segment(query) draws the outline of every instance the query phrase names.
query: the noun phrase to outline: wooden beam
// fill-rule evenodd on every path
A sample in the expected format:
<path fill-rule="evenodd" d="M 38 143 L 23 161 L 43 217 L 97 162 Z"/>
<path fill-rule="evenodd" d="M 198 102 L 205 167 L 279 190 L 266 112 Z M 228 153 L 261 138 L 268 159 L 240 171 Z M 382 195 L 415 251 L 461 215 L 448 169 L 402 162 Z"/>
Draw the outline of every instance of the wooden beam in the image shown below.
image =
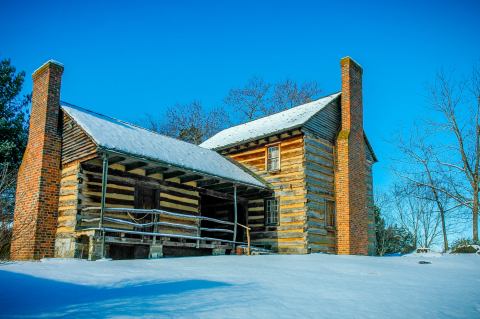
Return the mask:
<path fill-rule="evenodd" d="M 114 156 L 110 158 L 109 159 L 109 165 L 113 165 L 114 164 L 119 163 L 125 160 L 127 158 L 120 156 Z"/>
<path fill-rule="evenodd" d="M 232 187 L 232 183 L 230 182 L 226 182 L 224 183 L 220 183 L 206 187 L 207 188 L 213 190 L 219 190 L 219 189 Z"/>
<path fill-rule="evenodd" d="M 250 147 L 254 147 L 258 145 L 258 141 L 256 140 L 254 141 L 252 141 L 248 143 L 249 148 Z"/>
<path fill-rule="evenodd" d="M 222 199 L 224 199 L 232 201 L 234 200 L 233 195 L 229 194 L 222 193 L 217 191 L 206 189 L 199 189 L 199 192 L 200 194 L 214 197 Z M 237 195 L 237 201 L 240 202 L 246 202 L 249 200 L 247 199 L 242 197 L 238 197 Z"/>
<path fill-rule="evenodd" d="M 160 180 L 150 177 L 131 173 L 119 170 L 109 169 L 109 180 L 115 180 L 120 181 L 126 185 L 145 184 L 155 186 L 161 189 L 163 185 L 164 186 L 173 187 L 179 187 L 188 190 L 195 191 L 201 194 L 218 198 L 224 199 L 233 200 L 233 196 L 231 194 L 227 194 L 213 190 L 187 185 L 169 181 L 164 181 Z M 101 166 L 86 163 L 82 163 L 82 168 L 87 172 L 83 172 L 87 175 L 89 171 L 96 173 L 101 174 L 102 170 Z M 243 202 L 248 200 L 238 196 L 237 200 Z"/>
<path fill-rule="evenodd" d="M 146 175 L 150 175 L 158 173 L 162 173 L 169 170 L 167 169 L 169 168 L 161 167 L 154 167 L 156 168 L 152 168 L 146 169 Z"/>
<path fill-rule="evenodd" d="M 173 171 L 171 172 L 165 173 L 163 176 L 164 179 L 168 179 L 181 176 L 186 174 L 185 172 L 179 171 Z"/>
<path fill-rule="evenodd" d="M 198 182 L 197 186 L 199 187 L 203 187 L 219 183 L 221 181 L 216 179 L 210 179 L 212 180 L 207 180 Z"/>
<path fill-rule="evenodd" d="M 247 192 L 248 191 L 248 187 L 244 186 L 237 186 L 237 195 L 243 192 Z M 222 188 L 222 192 L 229 193 L 233 194 L 235 186 L 234 188 L 233 184 L 231 187 L 226 188 Z"/>
<path fill-rule="evenodd" d="M 241 196 L 245 198 L 256 198 L 269 197 L 273 196 L 273 192 L 265 191 L 254 189 L 247 191 L 242 193 Z"/>
<path fill-rule="evenodd" d="M 286 131 L 288 132 L 281 133 L 280 136 L 282 138 L 288 138 L 292 136 L 292 131 Z"/>
<path fill-rule="evenodd" d="M 188 182 L 200 180 L 204 178 L 203 176 L 199 175 L 188 175 L 180 178 L 180 182 L 182 183 L 186 183 Z"/>
<path fill-rule="evenodd" d="M 143 162 L 140 161 L 131 163 L 125 165 L 125 170 L 128 171 L 129 171 L 143 167 L 148 166 L 148 163 Z"/>

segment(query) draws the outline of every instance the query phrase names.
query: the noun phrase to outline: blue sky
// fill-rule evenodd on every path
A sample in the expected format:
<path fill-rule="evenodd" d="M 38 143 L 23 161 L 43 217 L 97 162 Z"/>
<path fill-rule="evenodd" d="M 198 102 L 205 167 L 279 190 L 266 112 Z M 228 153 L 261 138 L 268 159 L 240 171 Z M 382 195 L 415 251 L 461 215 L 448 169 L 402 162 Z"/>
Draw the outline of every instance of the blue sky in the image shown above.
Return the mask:
<path fill-rule="evenodd" d="M 436 71 L 442 68 L 459 75 L 467 73 L 474 63 L 480 62 L 480 1 L 385 1 L 362 3 L 343 1 L 263 1 L 165 1 L 161 2 L 135 1 L 116 2 L 82 1 L 76 2 L 10 1 L 0 0 L 0 58 L 10 57 L 17 68 L 30 74 L 47 59 L 56 59 L 65 65 L 62 90 L 63 100 L 126 120 L 136 121 L 146 113 L 161 116 L 167 107 L 177 102 L 186 103 L 196 99 L 208 107 L 219 105 L 229 88 L 241 86 L 253 75 L 261 76 L 271 82 L 288 78 L 300 81 L 316 80 L 325 95 L 340 90 L 339 59 L 349 54 L 364 67 L 364 99 L 365 129 L 380 160 L 375 169 L 376 189 L 385 188 L 394 176 L 388 171 L 396 150 L 389 142 L 395 133 L 410 126 L 413 121 L 428 115 L 426 85 L 433 80 Z M 31 80 L 27 77 L 25 92 L 31 91 Z"/>

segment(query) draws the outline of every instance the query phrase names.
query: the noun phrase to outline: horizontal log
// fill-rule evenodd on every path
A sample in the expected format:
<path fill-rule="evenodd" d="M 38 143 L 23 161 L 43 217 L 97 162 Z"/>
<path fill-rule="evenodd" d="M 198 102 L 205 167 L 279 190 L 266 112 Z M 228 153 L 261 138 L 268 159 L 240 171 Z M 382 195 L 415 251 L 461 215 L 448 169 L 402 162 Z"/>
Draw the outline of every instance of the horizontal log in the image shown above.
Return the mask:
<path fill-rule="evenodd" d="M 115 183 L 123 183 L 128 185 L 132 185 L 144 183 L 156 186 L 157 188 L 162 189 L 162 186 L 174 187 L 197 192 L 201 194 L 219 198 L 233 200 L 233 195 L 219 192 L 213 190 L 209 190 L 200 188 L 193 186 L 182 184 L 177 183 L 169 181 L 163 181 L 153 178 L 146 176 L 138 175 L 130 173 L 117 170 L 109 169 L 109 177 L 108 175 L 109 182 L 115 179 Z M 88 171 L 93 172 L 100 174 L 101 172 L 101 167 L 94 165 L 82 163 L 82 168 Z M 243 202 L 248 200 L 237 195 L 237 200 Z M 94 176 L 89 176 L 90 178 Z"/>

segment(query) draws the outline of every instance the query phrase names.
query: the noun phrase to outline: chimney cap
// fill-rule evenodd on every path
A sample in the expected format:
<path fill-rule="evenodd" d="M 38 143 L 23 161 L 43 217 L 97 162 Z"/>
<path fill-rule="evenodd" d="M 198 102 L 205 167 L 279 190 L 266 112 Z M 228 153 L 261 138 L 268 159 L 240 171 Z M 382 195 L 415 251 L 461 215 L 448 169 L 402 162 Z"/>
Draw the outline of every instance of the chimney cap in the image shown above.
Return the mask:
<path fill-rule="evenodd" d="M 42 71 L 46 69 L 51 65 L 55 65 L 55 66 L 60 68 L 63 72 L 64 65 L 56 60 L 50 59 L 43 64 L 33 72 L 32 77 L 34 78 L 39 75 Z"/>
<path fill-rule="evenodd" d="M 340 64 L 343 66 L 345 64 L 350 63 L 356 66 L 361 70 L 363 70 L 362 66 L 352 58 L 349 56 L 345 56 L 340 60 Z"/>

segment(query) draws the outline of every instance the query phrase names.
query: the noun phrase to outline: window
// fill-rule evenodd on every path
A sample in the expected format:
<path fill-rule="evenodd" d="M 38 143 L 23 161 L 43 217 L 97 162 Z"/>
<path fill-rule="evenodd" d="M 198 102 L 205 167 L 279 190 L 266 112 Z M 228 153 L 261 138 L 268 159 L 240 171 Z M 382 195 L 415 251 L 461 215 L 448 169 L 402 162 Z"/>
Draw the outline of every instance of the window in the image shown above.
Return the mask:
<path fill-rule="evenodd" d="M 267 226 L 274 225 L 278 225 L 279 221 L 278 219 L 279 203 L 278 199 L 272 198 L 270 199 L 266 199 L 265 202 L 265 225 Z"/>
<path fill-rule="evenodd" d="M 274 145 L 276 146 L 269 146 L 267 149 L 267 171 L 276 171 L 280 170 L 280 149 L 279 145 Z"/>
<path fill-rule="evenodd" d="M 327 227 L 335 227 L 335 203 L 332 201 L 326 200 L 325 203 L 325 223 Z"/>

